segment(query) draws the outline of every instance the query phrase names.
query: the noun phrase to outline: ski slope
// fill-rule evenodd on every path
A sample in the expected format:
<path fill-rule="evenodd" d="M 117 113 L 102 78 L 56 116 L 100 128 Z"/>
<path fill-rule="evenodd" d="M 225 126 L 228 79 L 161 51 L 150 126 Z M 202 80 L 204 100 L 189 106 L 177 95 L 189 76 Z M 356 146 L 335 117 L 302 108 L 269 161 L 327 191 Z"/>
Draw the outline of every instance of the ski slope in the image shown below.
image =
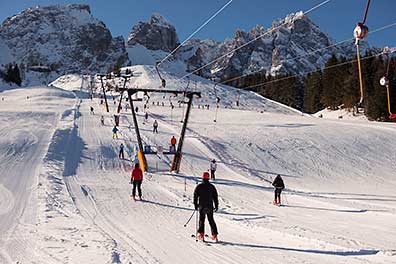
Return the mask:
<path fill-rule="evenodd" d="M 147 156 L 149 167 L 143 182 L 143 202 L 130 200 L 131 187 L 129 179 L 135 156 L 136 137 L 130 112 L 122 110 L 118 140 L 111 139 L 112 118 L 118 103 L 118 93 L 109 93 L 110 113 L 105 113 L 97 95 L 93 100 L 89 99 L 89 91 L 77 76 L 66 76 L 52 83 L 55 87 L 38 87 L 5 91 L 1 93 L 0 110 L 1 123 L 0 130 L 0 216 L 0 263 L 321 263 L 396 263 L 396 197 L 394 193 L 396 161 L 395 125 L 362 121 L 328 120 L 311 117 L 250 92 L 241 92 L 239 108 L 235 106 L 237 90 L 221 85 L 217 92 L 222 99 L 215 124 L 215 103 L 213 84 L 198 77 L 191 78 L 190 88 L 203 92 L 202 98 L 195 101 L 186 137 L 180 175 L 169 171 L 171 156 Z M 220 196 L 219 210 L 215 215 L 221 243 L 216 244 L 195 242 L 191 235 L 195 233 L 195 216 L 187 227 L 183 226 L 193 212 L 192 193 L 203 171 L 207 170 L 213 157 L 218 161 L 217 179 L 214 183 Z M 143 125 L 143 103 L 137 101 L 139 126 L 145 144 L 166 149 L 171 137 L 180 133 L 183 108 L 178 106 L 179 98 L 152 94 L 148 106 L 149 120 Z M 133 78 L 129 86 L 158 88 L 159 82 L 150 66 L 134 66 L 133 70 L 140 73 L 140 77 Z M 276 207 L 271 204 L 273 197 L 272 180 L 277 173 L 283 175 L 286 187 L 283 198 L 284 207 Z M 169 89 L 185 89 L 187 83 L 179 80 L 177 76 L 164 73 Z M 119 160 L 117 154 L 121 142 L 126 146 L 127 160 Z M 159 121 L 159 134 L 155 135 L 151 132 L 154 119 Z M 100 115 L 105 116 L 105 126 L 100 125 Z M 96 111 L 92 116 L 89 110 L 92 105 Z M 172 111 L 169 105 L 171 100 L 176 107 Z M 210 109 L 203 109 L 203 104 L 210 104 Z"/>

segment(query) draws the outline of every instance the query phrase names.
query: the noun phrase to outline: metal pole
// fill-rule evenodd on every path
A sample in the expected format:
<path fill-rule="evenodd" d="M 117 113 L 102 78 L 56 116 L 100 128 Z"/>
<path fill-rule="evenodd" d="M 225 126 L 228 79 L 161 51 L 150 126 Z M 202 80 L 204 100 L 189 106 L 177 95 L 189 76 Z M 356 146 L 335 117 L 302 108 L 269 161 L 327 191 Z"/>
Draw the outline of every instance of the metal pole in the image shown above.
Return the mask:
<path fill-rule="evenodd" d="M 105 88 L 103 82 L 103 76 L 100 76 L 102 88 L 104 96 L 105 104 L 105 111 L 108 112 L 109 112 L 109 108 L 108 106 L 106 93 Z"/>
<path fill-rule="evenodd" d="M 361 66 L 360 53 L 359 42 L 358 40 L 356 45 L 357 49 L 357 53 L 358 67 L 359 76 L 360 90 L 360 94 L 361 96 L 358 104 L 358 108 L 363 103 L 364 97 L 363 84 L 362 71 Z"/>
<path fill-rule="evenodd" d="M 121 110 L 121 106 L 124 92 L 124 88 L 125 89 L 128 77 L 124 77 L 124 82 L 123 91 L 122 89 L 119 103 L 117 110 L 118 115 L 119 114 Z"/>
<path fill-rule="evenodd" d="M 193 95 L 192 93 L 188 93 L 187 96 L 188 99 L 187 108 L 186 114 L 184 120 L 180 138 L 179 141 L 178 147 L 173 160 L 171 168 L 171 171 L 175 171 L 178 173 L 180 169 L 180 167 L 182 156 L 182 151 L 184 140 L 186 130 L 189 117 L 191 109 L 193 99 Z"/>
<path fill-rule="evenodd" d="M 128 96 L 130 104 L 133 120 L 138 143 L 139 150 L 138 154 L 139 160 L 142 164 L 141 163 L 141 167 L 143 171 L 147 171 L 148 170 L 146 156 L 145 158 L 143 147 L 142 140 L 141 138 L 137 120 L 134 107 L 132 98 L 132 94 L 134 94 L 134 91 L 130 90 L 128 90 Z"/>

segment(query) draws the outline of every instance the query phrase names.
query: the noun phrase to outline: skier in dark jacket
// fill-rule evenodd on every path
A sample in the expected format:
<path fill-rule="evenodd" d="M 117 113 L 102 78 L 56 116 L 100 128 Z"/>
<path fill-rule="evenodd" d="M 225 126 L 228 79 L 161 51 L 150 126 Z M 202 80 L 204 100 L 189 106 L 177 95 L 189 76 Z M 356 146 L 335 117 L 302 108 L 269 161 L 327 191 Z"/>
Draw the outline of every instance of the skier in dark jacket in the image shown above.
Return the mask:
<path fill-rule="evenodd" d="M 282 191 L 285 187 L 282 177 L 278 174 L 274 180 L 272 184 L 275 188 L 275 195 L 274 204 L 277 205 L 281 205 L 281 193 Z"/>
<path fill-rule="evenodd" d="M 158 123 L 156 119 L 153 124 L 153 133 L 157 133 L 158 135 Z"/>
<path fill-rule="evenodd" d="M 212 235 L 212 240 L 217 241 L 218 230 L 213 216 L 213 212 L 218 210 L 218 196 L 217 191 L 214 185 L 209 182 L 209 178 L 210 176 L 208 172 L 203 172 L 203 182 L 198 185 L 195 189 L 194 194 L 194 202 L 195 210 L 199 210 L 199 227 L 197 231 L 198 233 L 198 239 L 203 240 L 204 238 L 205 218 L 207 214 L 209 224 L 210 224 Z"/>
<path fill-rule="evenodd" d="M 124 146 L 122 142 L 119 149 L 119 157 L 120 159 L 124 159 Z"/>

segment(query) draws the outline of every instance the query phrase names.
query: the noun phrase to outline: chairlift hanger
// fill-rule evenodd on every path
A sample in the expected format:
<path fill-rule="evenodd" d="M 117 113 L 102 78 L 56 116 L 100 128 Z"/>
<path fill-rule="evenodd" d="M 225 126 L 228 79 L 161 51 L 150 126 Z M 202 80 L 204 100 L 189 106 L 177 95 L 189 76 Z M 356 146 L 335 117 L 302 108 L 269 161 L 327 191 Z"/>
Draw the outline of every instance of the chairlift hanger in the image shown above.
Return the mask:
<path fill-rule="evenodd" d="M 380 80 L 380 84 L 381 86 L 385 86 L 387 90 L 387 103 L 389 115 L 389 119 L 394 120 L 392 119 L 396 119 L 396 114 L 392 113 L 391 109 L 390 96 L 390 89 L 389 72 L 391 59 L 389 55 L 389 53 L 394 53 L 392 52 L 396 51 L 396 48 L 391 48 L 385 47 L 383 53 L 386 55 L 387 59 L 387 69 L 385 74 Z"/>
<path fill-rule="evenodd" d="M 363 20 L 362 22 L 358 22 L 353 32 L 353 34 L 355 38 L 355 43 L 357 51 L 357 57 L 358 67 L 359 77 L 360 95 L 360 99 L 357 105 L 357 107 L 361 106 L 364 100 L 363 80 L 362 75 L 360 52 L 359 43 L 360 41 L 368 36 L 369 29 L 368 28 L 365 24 L 367 17 L 368 11 L 370 6 L 371 0 L 368 0 L 367 2 Z"/>

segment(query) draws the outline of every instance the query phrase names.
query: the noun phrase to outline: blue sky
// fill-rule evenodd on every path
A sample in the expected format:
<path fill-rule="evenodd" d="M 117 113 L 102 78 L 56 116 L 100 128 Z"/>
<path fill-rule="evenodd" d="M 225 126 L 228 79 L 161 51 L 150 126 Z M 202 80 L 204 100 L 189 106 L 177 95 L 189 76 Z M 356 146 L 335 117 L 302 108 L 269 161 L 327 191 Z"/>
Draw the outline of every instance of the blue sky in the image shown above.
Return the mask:
<path fill-rule="evenodd" d="M 147 20 L 153 12 L 158 12 L 165 16 L 176 28 L 181 41 L 191 33 L 217 10 L 229 0 L 105 0 L 90 0 L 76 1 L 59 0 L 55 1 L 45 0 L 0 0 L 0 21 L 19 12 L 28 7 L 39 5 L 43 5 L 74 3 L 85 3 L 90 5 L 93 15 L 103 21 L 110 29 L 114 36 L 121 35 L 127 36 L 132 26 L 138 22 Z M 238 28 L 248 30 L 258 24 L 269 27 L 274 19 L 281 18 L 289 13 L 301 10 L 306 10 L 323 1 L 321 0 L 234 0 L 231 5 L 196 36 L 200 38 L 212 38 L 218 40 L 223 40 L 228 37 L 232 37 Z M 361 21 L 367 0 L 332 0 L 331 2 L 310 14 L 311 19 L 325 32 L 338 41 L 352 37 L 352 32 L 356 22 Z M 366 24 L 372 30 L 391 23 L 396 22 L 396 0 L 373 0 L 371 6 Z M 396 46 L 396 26 L 390 29 L 368 36 L 370 44 L 378 46 Z"/>

